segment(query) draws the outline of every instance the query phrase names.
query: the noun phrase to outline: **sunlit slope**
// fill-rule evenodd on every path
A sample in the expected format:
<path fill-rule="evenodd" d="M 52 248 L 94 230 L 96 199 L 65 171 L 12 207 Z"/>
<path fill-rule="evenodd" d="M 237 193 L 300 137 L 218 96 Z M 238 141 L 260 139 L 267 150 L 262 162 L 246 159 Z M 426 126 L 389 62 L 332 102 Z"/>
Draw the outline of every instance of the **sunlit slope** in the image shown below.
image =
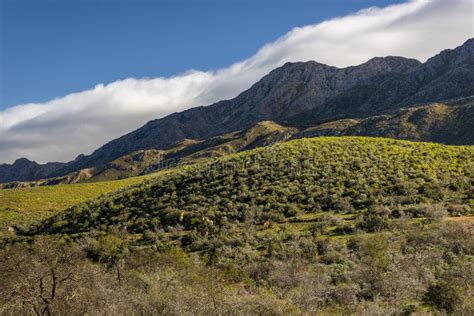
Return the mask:
<path fill-rule="evenodd" d="M 219 232 L 230 224 L 251 220 L 256 224 L 262 224 L 269 221 L 279 223 L 307 214 L 326 212 L 345 214 L 359 214 L 368 210 L 385 211 L 391 216 L 420 213 L 426 205 L 442 205 L 465 215 L 472 213 L 474 148 L 465 146 L 449 146 L 384 139 L 355 137 L 299 139 L 298 140 L 241 153 L 170 171 L 143 184 L 72 208 L 50 219 L 31 232 L 73 234 L 116 227 L 131 233 L 140 233 L 162 229 L 167 231 L 177 226 L 182 231 L 206 231 L 205 235 Z"/>
<path fill-rule="evenodd" d="M 111 192 L 143 181 L 151 176 L 137 177 L 114 181 L 51 186 L 17 189 L 12 189 L 0 190 L 0 236 L 7 234 L 8 228 L 15 224 L 24 225 L 29 224 L 38 219 L 42 219 L 76 204 L 95 198 L 103 194 Z"/>

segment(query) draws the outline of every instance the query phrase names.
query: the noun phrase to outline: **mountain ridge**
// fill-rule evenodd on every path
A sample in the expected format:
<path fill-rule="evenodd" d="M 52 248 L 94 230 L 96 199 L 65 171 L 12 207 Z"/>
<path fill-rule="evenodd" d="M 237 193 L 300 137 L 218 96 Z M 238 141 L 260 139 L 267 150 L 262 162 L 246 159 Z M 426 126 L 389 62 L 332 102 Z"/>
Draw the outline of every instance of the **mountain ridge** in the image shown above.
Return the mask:
<path fill-rule="evenodd" d="M 282 125 L 303 129 L 332 121 L 344 119 L 360 119 L 383 114 L 418 104 L 472 96 L 474 91 L 474 39 L 469 39 L 461 46 L 454 49 L 444 50 L 424 63 L 403 57 L 375 57 L 360 65 L 341 68 L 325 65 L 314 61 L 289 63 L 273 70 L 256 83 L 233 99 L 220 101 L 208 106 L 197 107 L 150 121 L 140 128 L 107 143 L 87 156 L 83 155 L 68 163 L 50 164 L 35 166 L 29 163 L 31 170 L 25 173 L 20 172 L 10 165 L 0 165 L 0 182 L 19 180 L 36 180 L 43 178 L 62 176 L 83 169 L 102 166 L 118 158 L 138 150 L 156 149 L 164 151 L 183 139 L 203 140 L 234 131 L 248 129 L 261 121 L 270 120 Z M 474 139 L 469 138 L 467 144 L 474 144 Z"/>
<path fill-rule="evenodd" d="M 167 150 L 139 150 L 121 157 L 100 167 L 82 169 L 63 176 L 27 182 L 20 182 L 16 181 L 0 184 L 0 188 L 19 188 L 83 182 L 109 181 L 147 174 L 178 165 L 196 163 L 202 158 L 217 157 L 301 138 L 331 136 L 360 136 L 393 138 L 414 141 L 448 143 L 455 145 L 464 145 L 474 138 L 474 97 L 453 100 L 449 103 L 436 103 L 424 104 L 362 119 L 344 119 L 332 121 L 303 129 L 298 129 L 279 125 L 271 121 L 261 121 L 248 130 L 236 131 L 201 141 L 186 139 L 177 143 L 171 148 Z"/>

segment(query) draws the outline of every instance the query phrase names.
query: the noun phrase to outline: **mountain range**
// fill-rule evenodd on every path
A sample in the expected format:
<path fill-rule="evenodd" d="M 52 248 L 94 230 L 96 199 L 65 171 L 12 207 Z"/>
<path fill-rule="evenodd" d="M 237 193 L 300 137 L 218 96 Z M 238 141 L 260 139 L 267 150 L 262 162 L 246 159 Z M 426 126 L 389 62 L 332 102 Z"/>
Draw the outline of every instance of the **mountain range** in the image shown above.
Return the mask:
<path fill-rule="evenodd" d="M 150 172 L 161 168 L 160 164 L 167 161 L 173 163 L 190 161 L 200 157 L 218 156 L 301 137 L 352 135 L 374 136 L 462 145 L 474 145 L 474 39 L 470 39 L 458 48 L 445 50 L 423 63 L 416 60 L 400 57 L 377 57 L 357 66 L 338 68 L 311 61 L 307 62 L 288 63 L 274 70 L 234 99 L 221 101 L 211 105 L 194 108 L 151 121 L 140 128 L 108 143 L 88 155 L 79 155 L 75 160 L 65 163 L 48 163 L 43 165 L 21 158 L 11 164 L 0 164 L 0 183 L 16 181 L 39 181 L 44 184 L 66 183 L 126 177 Z"/>

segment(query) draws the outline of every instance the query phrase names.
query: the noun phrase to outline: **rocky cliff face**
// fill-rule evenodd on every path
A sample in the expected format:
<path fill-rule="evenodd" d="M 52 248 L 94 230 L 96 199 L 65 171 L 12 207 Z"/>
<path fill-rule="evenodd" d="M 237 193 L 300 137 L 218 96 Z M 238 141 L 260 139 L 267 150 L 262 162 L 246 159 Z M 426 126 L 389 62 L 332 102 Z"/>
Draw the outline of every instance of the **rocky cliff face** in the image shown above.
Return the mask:
<path fill-rule="evenodd" d="M 61 176 L 81 169 L 100 166 L 132 152 L 144 149 L 168 149 L 181 140 L 186 139 L 203 140 L 237 130 L 244 130 L 250 128 L 260 121 L 270 120 L 284 125 L 297 127 L 301 129 L 340 119 L 360 119 L 391 112 L 418 104 L 474 95 L 474 38 L 454 50 L 446 50 L 422 64 L 416 60 L 399 57 L 374 58 L 361 65 L 344 68 L 337 68 L 315 62 L 289 63 L 271 72 L 250 88 L 231 100 L 221 101 L 209 106 L 194 108 L 159 119 L 151 121 L 135 131 L 106 144 L 90 155 L 81 157 L 72 162 L 54 168 L 47 176 Z M 0 183 L 19 179 L 7 171 L 2 173 L 1 168 L 8 169 L 0 166 Z"/>
<path fill-rule="evenodd" d="M 461 97 L 466 97 L 474 95 L 474 43 L 474 39 L 470 39 L 463 45 L 453 50 L 446 50 L 422 64 L 403 72 L 394 72 L 382 73 L 372 77 L 367 80 L 359 82 L 326 102 L 323 107 L 317 107 L 285 120 L 287 124 L 309 126 L 337 119 L 348 118 L 361 118 L 423 103 L 439 102 Z"/>

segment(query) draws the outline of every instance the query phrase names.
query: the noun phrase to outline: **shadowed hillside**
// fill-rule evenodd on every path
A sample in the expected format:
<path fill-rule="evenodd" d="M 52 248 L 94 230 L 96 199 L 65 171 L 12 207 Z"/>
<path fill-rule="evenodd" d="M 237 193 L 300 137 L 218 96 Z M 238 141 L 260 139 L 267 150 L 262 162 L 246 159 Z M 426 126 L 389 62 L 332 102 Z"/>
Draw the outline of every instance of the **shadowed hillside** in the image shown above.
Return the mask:
<path fill-rule="evenodd" d="M 13 182 L 0 184 L 0 188 L 18 188 L 86 182 L 108 181 L 143 175 L 182 164 L 191 164 L 205 158 L 218 157 L 237 152 L 270 145 L 290 139 L 298 130 L 294 128 L 284 127 L 269 121 L 264 121 L 258 123 L 250 129 L 242 131 L 237 131 L 218 136 L 202 141 L 186 139 L 179 142 L 169 149 L 165 150 L 140 150 L 119 158 L 100 167 L 83 169 L 64 176 L 28 182 Z"/>

